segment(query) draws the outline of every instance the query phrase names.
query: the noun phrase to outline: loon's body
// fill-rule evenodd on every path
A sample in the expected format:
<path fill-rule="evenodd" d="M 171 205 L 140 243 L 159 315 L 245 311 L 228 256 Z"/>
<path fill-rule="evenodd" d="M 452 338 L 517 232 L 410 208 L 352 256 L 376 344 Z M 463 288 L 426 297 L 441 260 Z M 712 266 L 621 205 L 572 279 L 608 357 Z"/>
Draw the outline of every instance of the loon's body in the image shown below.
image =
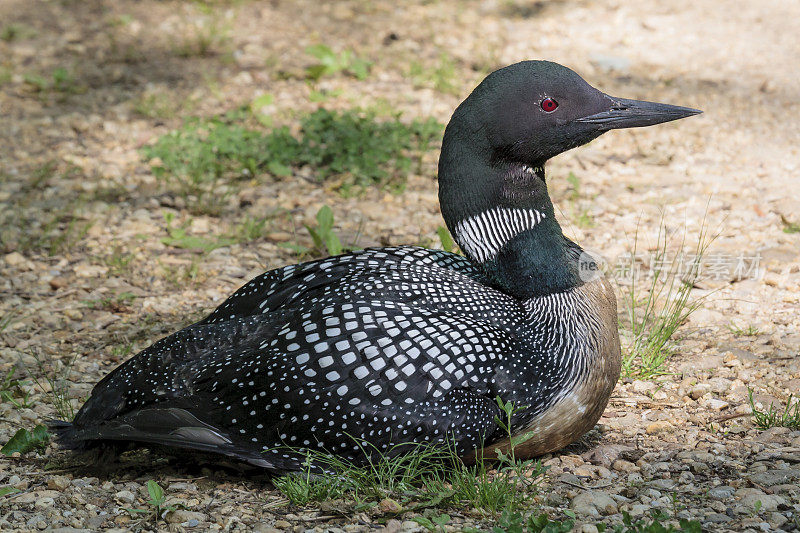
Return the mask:
<path fill-rule="evenodd" d="M 60 440 L 69 447 L 106 440 L 154 443 L 222 453 L 276 471 L 301 469 L 307 449 L 327 451 L 357 463 L 367 460 L 364 447 L 389 452 L 399 443 L 452 442 L 463 456 L 485 445 L 505 446 L 496 397 L 524 408 L 512 420 L 513 430 L 533 435 L 517 451 L 517 456 L 535 456 L 567 445 L 593 426 L 604 409 L 621 369 L 615 296 L 608 283 L 597 273 L 591 258 L 561 233 L 544 181 L 544 161 L 615 127 L 647 125 L 697 113 L 686 108 L 614 99 L 592 88 L 570 70 L 548 62 L 523 62 L 491 74 L 456 111 L 445 133 L 439 167 L 440 198 L 445 221 L 467 257 L 415 247 L 370 249 L 269 271 L 243 286 L 207 318 L 149 346 L 100 382 L 71 425 L 58 425 Z M 559 134 L 548 139 L 548 129 Z"/>

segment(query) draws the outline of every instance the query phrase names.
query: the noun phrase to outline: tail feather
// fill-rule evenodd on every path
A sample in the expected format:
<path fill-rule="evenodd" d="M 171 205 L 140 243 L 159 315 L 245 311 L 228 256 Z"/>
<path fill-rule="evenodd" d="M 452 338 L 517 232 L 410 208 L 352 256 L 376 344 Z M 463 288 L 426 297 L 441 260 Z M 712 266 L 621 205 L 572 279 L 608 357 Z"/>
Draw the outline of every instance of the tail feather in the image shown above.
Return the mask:
<path fill-rule="evenodd" d="M 65 449 L 82 450 L 105 441 L 117 441 L 147 443 L 222 454 L 238 459 L 257 466 L 277 471 L 289 470 L 297 466 L 282 463 L 295 462 L 288 457 L 263 454 L 258 450 L 245 448 L 233 443 L 224 432 L 201 421 L 186 409 L 174 408 L 148 408 L 135 411 L 115 419 L 104 421 L 100 424 L 83 427 L 63 420 L 51 420 L 47 422 L 48 428 L 54 433 L 56 442 Z"/>
<path fill-rule="evenodd" d="M 73 423 L 64 420 L 54 419 L 50 419 L 44 422 L 48 429 L 60 447 L 71 450 L 81 450 L 86 448 L 87 441 L 79 438 L 79 431 Z"/>

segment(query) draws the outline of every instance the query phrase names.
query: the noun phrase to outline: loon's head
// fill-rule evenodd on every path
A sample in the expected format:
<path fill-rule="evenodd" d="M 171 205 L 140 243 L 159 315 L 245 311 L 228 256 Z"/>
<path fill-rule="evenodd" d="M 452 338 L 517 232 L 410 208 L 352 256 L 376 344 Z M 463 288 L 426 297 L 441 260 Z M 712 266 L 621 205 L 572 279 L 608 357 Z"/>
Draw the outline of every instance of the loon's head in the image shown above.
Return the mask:
<path fill-rule="evenodd" d="M 482 236 L 458 227 L 485 216 L 487 225 L 496 218 L 500 226 L 505 222 L 491 215 L 495 212 L 534 209 L 543 213 L 544 217 L 521 215 L 517 224 L 524 231 L 525 221 L 549 219 L 556 227 L 544 180 L 544 163 L 555 155 L 584 144 L 612 129 L 648 126 L 699 114 L 699 110 L 670 105 L 612 97 L 593 87 L 569 68 L 547 61 L 524 61 L 500 69 L 488 75 L 455 111 L 445 131 L 439 165 L 439 194 L 443 217 L 462 249 L 474 260 L 482 262 L 492 259 L 504 244 L 501 234 L 493 242 L 471 243 Z"/>
<path fill-rule="evenodd" d="M 555 155 L 584 144 L 612 129 L 648 126 L 678 119 L 697 114 L 702 111 L 671 105 L 612 97 L 593 87 L 572 70 L 556 63 L 545 61 L 524 61 L 497 70 L 485 78 L 454 113 L 448 128 L 448 135 L 478 137 L 493 162 L 513 162 L 537 168 Z"/>

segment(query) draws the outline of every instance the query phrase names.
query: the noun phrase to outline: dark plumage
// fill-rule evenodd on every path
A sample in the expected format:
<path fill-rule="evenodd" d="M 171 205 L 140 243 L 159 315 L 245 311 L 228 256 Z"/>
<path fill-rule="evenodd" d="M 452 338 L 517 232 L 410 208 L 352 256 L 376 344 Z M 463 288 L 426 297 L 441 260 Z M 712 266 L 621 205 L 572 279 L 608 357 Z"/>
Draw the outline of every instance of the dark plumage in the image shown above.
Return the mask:
<path fill-rule="evenodd" d="M 494 398 L 530 406 L 514 416 L 514 429 L 535 432 L 520 455 L 539 455 L 575 440 L 598 420 L 620 372 L 615 297 L 604 279 L 585 275 L 578 263 L 588 259 L 579 246 L 563 236 L 547 192 L 543 165 L 550 157 L 587 142 L 610 129 L 654 124 L 698 113 L 692 109 L 612 98 L 591 87 L 572 71 L 555 63 L 532 61 L 512 65 L 489 75 L 457 109 L 446 130 L 438 169 L 443 218 L 467 257 L 415 247 L 370 249 L 269 271 L 242 287 L 207 318 L 151 345 L 100 381 L 72 424 L 56 423 L 60 443 L 74 448 L 105 440 L 154 443 L 222 453 L 275 471 L 301 468 L 304 448 L 323 449 L 355 462 L 365 461 L 359 440 L 385 451 L 397 443 L 454 441 L 459 453 L 466 454 L 485 444 L 506 445 L 494 418 L 500 413 Z"/>

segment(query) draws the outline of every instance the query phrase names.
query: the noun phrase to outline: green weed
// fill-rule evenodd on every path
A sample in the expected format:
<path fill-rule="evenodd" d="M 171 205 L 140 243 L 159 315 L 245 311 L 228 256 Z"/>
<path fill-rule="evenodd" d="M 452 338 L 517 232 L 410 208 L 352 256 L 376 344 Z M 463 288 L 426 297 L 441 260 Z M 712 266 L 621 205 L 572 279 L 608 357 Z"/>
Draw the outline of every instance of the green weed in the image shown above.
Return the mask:
<path fill-rule="evenodd" d="M 422 516 L 413 518 L 413 521 L 426 528 L 429 532 L 433 532 L 437 531 L 442 532 L 446 531 L 445 526 L 451 521 L 451 517 L 446 514 L 442 514 L 438 515 L 432 515 L 429 517 Z"/>
<path fill-rule="evenodd" d="M 800 223 L 793 222 L 788 219 L 782 214 L 780 217 L 783 225 L 783 229 L 784 233 L 792 234 L 800 232 Z"/>
<path fill-rule="evenodd" d="M 351 246 L 343 246 L 340 239 L 333 229 L 334 217 L 332 209 L 328 206 L 324 205 L 319 210 L 316 215 L 316 225 L 303 224 L 312 239 L 313 247 L 304 246 L 298 243 L 282 243 L 281 245 L 292 250 L 301 257 L 308 256 L 321 257 L 338 255 L 346 252 L 355 250 L 355 244 Z"/>
<path fill-rule="evenodd" d="M 182 106 L 178 103 L 174 97 L 162 92 L 147 92 L 140 95 L 133 100 L 133 111 L 138 114 L 147 118 L 166 119 L 175 117 L 178 111 Z"/>
<path fill-rule="evenodd" d="M 179 226 L 173 226 L 175 214 L 171 212 L 165 212 L 163 216 L 167 225 L 167 229 L 168 236 L 161 239 L 161 242 L 166 245 L 178 248 L 208 252 L 218 248 L 229 246 L 235 242 L 233 239 L 221 237 L 212 240 L 201 237 L 188 234 L 188 228 L 191 223 L 191 218 Z"/>
<path fill-rule="evenodd" d="M 569 194 L 569 199 L 572 201 L 577 201 L 580 196 L 580 181 L 578 177 L 572 172 L 570 172 L 566 179 L 567 182 L 571 187 Z"/>
<path fill-rule="evenodd" d="M 197 2 L 193 6 L 200 11 L 200 16 L 192 18 L 191 22 L 184 27 L 179 40 L 173 43 L 173 51 L 177 56 L 186 58 L 193 57 L 206 57 L 223 52 L 230 39 L 232 25 L 229 20 L 224 20 L 213 6 Z"/>
<path fill-rule="evenodd" d="M 408 75 L 413 82 L 415 87 L 430 87 L 440 92 L 459 96 L 460 88 L 456 81 L 456 63 L 451 57 L 444 53 L 441 53 L 435 66 L 431 67 L 427 67 L 420 62 L 416 61 L 412 61 L 409 70 Z"/>
<path fill-rule="evenodd" d="M 7 67 L 3 65 L 0 65 L 0 86 L 4 85 L 12 81 L 13 75 L 11 68 Z"/>
<path fill-rule="evenodd" d="M 12 311 L 7 314 L 0 317 L 0 334 L 6 329 L 13 323 L 17 322 L 19 318 L 16 318 L 16 314 Z"/>
<path fill-rule="evenodd" d="M 75 406 L 70 396 L 70 383 L 69 378 L 77 355 L 67 363 L 57 359 L 51 360 L 47 365 L 43 360 L 38 352 L 31 352 L 36 362 L 38 373 L 33 373 L 28 370 L 28 374 L 32 377 L 39 389 L 46 393 L 61 420 L 70 421 L 75 417 Z"/>
<path fill-rule="evenodd" d="M 156 522 L 159 519 L 164 519 L 167 513 L 172 512 L 178 509 L 179 505 L 165 505 L 166 500 L 166 496 L 162 487 L 155 481 L 151 479 L 146 484 L 150 500 L 146 503 L 151 507 L 148 509 L 128 508 L 127 511 L 133 515 L 145 515 L 149 517 L 153 517 Z"/>
<path fill-rule="evenodd" d="M 713 240 L 708 237 L 705 219 L 701 226 L 699 237 L 688 265 L 683 265 L 680 254 L 668 259 L 671 238 L 662 222 L 659 228 L 656 251 L 651 261 L 650 279 L 645 289 L 646 295 L 641 294 L 642 288 L 638 285 L 636 272 L 638 229 L 634 237 L 634 248 L 630 258 L 631 281 L 623 300 L 627 308 L 628 323 L 622 327 L 623 337 L 627 342 L 627 353 L 623 353 L 622 371 L 625 376 L 643 378 L 662 374 L 664 362 L 675 352 L 674 336 L 678 328 L 701 304 L 703 298 L 691 299 L 691 291 L 700 276 L 700 266 L 705 253 Z M 678 249 L 684 250 L 685 235 Z"/>
<path fill-rule="evenodd" d="M 36 30 L 24 24 L 16 23 L 11 23 L 4 26 L 0 31 L 0 40 L 8 42 L 35 37 L 37 33 Z"/>
<path fill-rule="evenodd" d="M 45 426 L 38 425 L 31 431 L 23 428 L 18 430 L 0 450 L 0 453 L 10 456 L 16 453 L 24 454 L 36 449 L 44 450 L 49 442 L 50 437 Z"/>
<path fill-rule="evenodd" d="M 736 336 L 756 336 L 760 334 L 760 330 L 755 326 L 751 324 L 744 327 L 740 327 L 732 322 L 728 325 L 728 329 Z"/>
<path fill-rule="evenodd" d="M 604 524 L 597 524 L 596 526 L 599 532 L 612 531 L 615 533 L 702 533 L 703 529 L 699 521 L 683 519 L 678 520 L 679 525 L 676 527 L 670 524 L 661 524 L 670 520 L 669 515 L 657 509 L 652 509 L 650 520 L 643 518 L 635 521 L 628 512 L 623 512 L 623 523 L 609 528 Z"/>
<path fill-rule="evenodd" d="M 42 93 L 47 92 L 70 93 L 77 93 L 79 89 L 72 74 L 69 70 L 63 67 L 57 67 L 52 71 L 50 76 L 46 77 L 36 74 L 25 74 L 24 81 L 36 91 Z"/>
<path fill-rule="evenodd" d="M 349 496 L 365 506 L 390 498 L 398 504 L 400 511 L 415 511 L 443 506 L 464 505 L 495 516 L 504 511 L 519 511 L 530 502 L 539 479 L 544 470 L 538 462 L 516 460 L 514 448 L 525 439 L 514 437 L 510 453 L 497 452 L 498 464 L 496 471 L 481 456 L 474 466 L 465 466 L 451 444 L 399 444 L 385 452 L 365 442 L 354 439 L 355 443 L 370 460 L 365 466 L 356 465 L 323 451 L 311 450 L 305 451 L 304 469 L 301 474 L 285 476 L 272 480 L 276 487 L 296 505 L 305 505 L 309 502 Z M 509 418 L 519 410 L 497 399 L 505 417 L 496 419 L 499 425 L 510 434 Z M 442 515 L 436 520 L 429 516 L 423 527 L 443 527 L 446 522 Z"/>
<path fill-rule="evenodd" d="M 301 118 L 299 139 L 292 135 L 287 127 L 275 128 L 268 132 L 244 127 L 240 123 L 248 119 L 251 113 L 234 112 L 222 117 L 189 120 L 182 128 L 162 136 L 155 144 L 142 149 L 143 156 L 149 161 L 156 177 L 185 196 L 193 196 L 191 204 L 206 211 L 218 211 L 231 191 L 229 186 L 236 178 L 250 178 L 260 173 L 283 177 L 292 175 L 292 167 L 311 166 L 318 181 L 334 178 L 340 191 L 345 193 L 372 185 L 401 187 L 414 159 L 419 163 L 423 155 L 441 134 L 442 126 L 432 119 L 404 124 L 397 116 L 387 121 L 378 121 L 371 113 L 355 111 L 336 112 L 320 109 Z"/>
<path fill-rule="evenodd" d="M 11 367 L 1 382 L 0 380 L 0 401 L 9 403 L 18 409 L 31 407 L 31 403 L 29 403 L 31 392 L 25 388 L 29 387 L 31 383 L 27 381 L 23 381 L 14 377 L 17 367 Z"/>
<path fill-rule="evenodd" d="M 442 250 L 453 253 L 462 254 L 458 247 L 448 229 L 444 226 L 438 226 L 436 232 L 439 238 Z"/>
<path fill-rule="evenodd" d="M 757 427 L 763 431 L 772 427 L 785 427 L 794 430 L 800 430 L 800 396 L 793 402 L 794 395 L 790 394 L 784 410 L 782 411 L 771 403 L 767 409 L 762 411 L 756 407 L 753 397 L 753 390 L 748 388 L 748 399 L 753 417 Z"/>
<path fill-rule="evenodd" d="M 318 81 L 321 77 L 335 74 L 343 72 L 362 81 L 367 78 L 370 70 L 371 63 L 358 57 L 351 50 L 344 50 L 338 53 L 334 52 L 329 46 L 322 44 L 318 44 L 306 47 L 306 53 L 317 59 L 318 62 L 306 68 L 306 76 L 309 80 Z"/>
<path fill-rule="evenodd" d="M 114 245 L 111 254 L 103 258 L 103 261 L 109 269 L 109 275 L 121 275 L 129 272 L 131 268 L 131 264 L 135 257 L 134 253 L 126 252 L 120 245 Z"/>
<path fill-rule="evenodd" d="M 84 303 L 91 309 L 104 310 L 114 312 L 126 312 L 130 310 L 130 304 L 135 300 L 136 296 L 132 293 L 126 291 L 114 296 L 105 297 L 95 300 L 85 300 Z"/>

